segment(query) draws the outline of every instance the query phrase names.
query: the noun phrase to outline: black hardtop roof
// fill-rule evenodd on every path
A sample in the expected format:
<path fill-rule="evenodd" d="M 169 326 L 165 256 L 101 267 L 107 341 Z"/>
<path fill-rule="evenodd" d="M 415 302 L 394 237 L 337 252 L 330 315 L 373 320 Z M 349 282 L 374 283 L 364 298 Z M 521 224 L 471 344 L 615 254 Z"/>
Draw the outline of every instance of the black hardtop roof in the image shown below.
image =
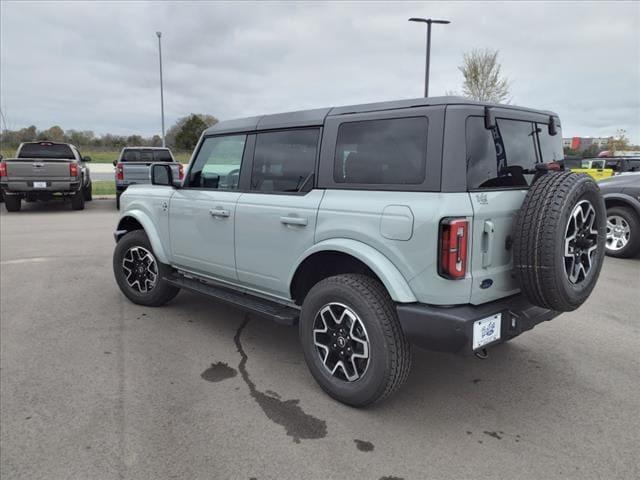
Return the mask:
<path fill-rule="evenodd" d="M 428 106 L 449 105 L 465 105 L 502 108 L 528 112 L 551 116 L 558 116 L 554 112 L 527 108 L 513 105 L 497 104 L 475 101 L 467 98 L 454 96 L 443 96 L 441 97 L 433 97 L 399 100 L 355 105 L 314 109 L 242 118 L 222 121 L 205 130 L 204 135 L 261 130 L 322 125 L 327 116 L 335 116 L 353 113 L 360 113 Z"/>

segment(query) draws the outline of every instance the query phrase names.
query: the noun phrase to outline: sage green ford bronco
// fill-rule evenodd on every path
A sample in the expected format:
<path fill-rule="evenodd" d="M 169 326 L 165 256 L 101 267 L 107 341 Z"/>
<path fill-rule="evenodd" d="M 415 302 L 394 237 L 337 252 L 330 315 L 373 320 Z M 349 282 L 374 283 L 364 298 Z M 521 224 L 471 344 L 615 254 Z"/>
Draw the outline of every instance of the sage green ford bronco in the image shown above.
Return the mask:
<path fill-rule="evenodd" d="M 255 117 L 219 123 L 203 132 L 182 182 L 175 178 L 169 164 L 153 164 L 150 185 L 133 185 L 122 194 L 113 265 L 116 282 L 130 301 L 147 306 L 162 306 L 185 288 L 284 324 L 297 324 L 306 362 L 314 378 L 329 395 L 349 405 L 363 406 L 389 396 L 407 379 L 411 362 L 410 345 L 442 351 L 486 355 L 488 349 L 564 312 L 576 309 L 588 298 L 599 276 L 605 248 L 605 207 L 597 185 L 589 176 L 562 171 L 561 123 L 555 113 L 513 106 L 483 104 L 456 97 L 438 97 L 321 109 Z"/>

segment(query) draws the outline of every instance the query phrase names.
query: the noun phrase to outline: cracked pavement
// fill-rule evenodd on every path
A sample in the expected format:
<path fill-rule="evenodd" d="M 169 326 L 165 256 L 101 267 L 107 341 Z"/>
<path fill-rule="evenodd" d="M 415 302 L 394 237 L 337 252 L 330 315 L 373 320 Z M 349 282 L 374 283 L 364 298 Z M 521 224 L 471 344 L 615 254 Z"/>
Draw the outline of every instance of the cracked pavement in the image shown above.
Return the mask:
<path fill-rule="evenodd" d="M 90 202 L 84 212 L 74 212 L 66 205 L 24 205 L 24 212 L 0 215 L 0 476 L 4 479 L 339 479 L 594 478 L 634 478 L 640 476 L 640 386 L 638 380 L 640 352 L 640 260 L 606 259 L 600 282 L 588 304 L 491 351 L 487 361 L 414 350 L 414 366 L 407 385 L 384 403 L 360 410 L 341 405 L 324 394 L 306 369 L 295 328 L 283 327 L 184 291 L 164 308 L 146 308 L 131 304 L 118 290 L 111 271 L 112 234 L 117 218 L 113 200 Z"/>

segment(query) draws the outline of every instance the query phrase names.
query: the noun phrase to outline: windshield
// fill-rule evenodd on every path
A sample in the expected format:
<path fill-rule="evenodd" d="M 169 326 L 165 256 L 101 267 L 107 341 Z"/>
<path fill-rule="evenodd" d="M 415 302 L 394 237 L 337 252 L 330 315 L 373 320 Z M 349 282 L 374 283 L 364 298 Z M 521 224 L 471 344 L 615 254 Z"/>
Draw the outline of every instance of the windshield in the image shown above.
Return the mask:
<path fill-rule="evenodd" d="M 125 149 L 122 155 L 121 162 L 172 162 L 173 160 L 169 149 Z"/>
<path fill-rule="evenodd" d="M 27 143 L 23 145 L 18 154 L 18 158 L 43 158 L 66 159 L 75 159 L 72 149 L 67 144 L 57 144 L 49 142 L 41 142 L 37 143 Z"/>

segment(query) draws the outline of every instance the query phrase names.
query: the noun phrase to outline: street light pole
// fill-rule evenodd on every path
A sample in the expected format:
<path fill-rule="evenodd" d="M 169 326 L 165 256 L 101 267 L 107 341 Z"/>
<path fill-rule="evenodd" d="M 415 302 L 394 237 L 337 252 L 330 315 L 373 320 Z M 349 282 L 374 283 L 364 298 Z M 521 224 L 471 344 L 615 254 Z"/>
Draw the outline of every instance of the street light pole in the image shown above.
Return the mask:
<path fill-rule="evenodd" d="M 428 97 L 429 87 L 430 61 L 431 37 L 431 26 L 433 23 L 438 24 L 449 24 L 451 21 L 443 20 L 430 19 L 412 17 L 408 20 L 414 22 L 427 23 L 426 45 L 426 56 L 424 97 Z"/>
<path fill-rule="evenodd" d="M 162 33 L 159 31 L 157 31 L 156 34 L 158 38 L 159 54 L 160 83 L 161 105 L 161 111 L 162 133 L 162 146 L 165 147 L 165 130 L 164 111 L 163 88 L 163 81 L 162 62 L 161 41 L 161 37 Z"/>

